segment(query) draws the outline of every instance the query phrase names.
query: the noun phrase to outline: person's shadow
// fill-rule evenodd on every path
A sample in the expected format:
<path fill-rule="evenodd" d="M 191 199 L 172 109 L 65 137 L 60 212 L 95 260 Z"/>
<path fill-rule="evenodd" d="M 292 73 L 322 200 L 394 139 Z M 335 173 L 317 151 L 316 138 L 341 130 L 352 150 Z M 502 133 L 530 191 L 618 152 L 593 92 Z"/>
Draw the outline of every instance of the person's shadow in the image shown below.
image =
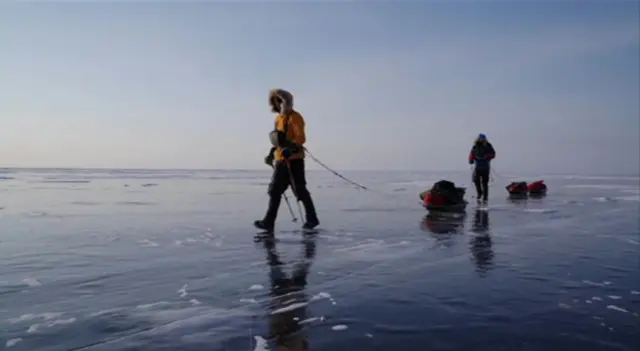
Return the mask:
<path fill-rule="evenodd" d="M 275 240 L 265 240 L 264 245 L 267 255 L 267 259 L 270 270 L 269 276 L 271 285 L 270 290 L 271 300 L 269 304 L 267 317 L 269 333 L 269 339 L 275 343 L 276 351 L 304 351 L 309 350 L 308 338 L 303 327 L 304 321 L 308 319 L 308 298 L 305 291 L 308 273 L 316 252 L 315 236 L 306 236 L 304 241 L 302 258 L 295 263 L 290 276 L 285 273 L 283 265 L 277 253 Z"/>
<path fill-rule="evenodd" d="M 471 232 L 475 234 L 471 238 L 469 244 L 469 248 L 473 258 L 476 268 L 476 272 L 483 277 L 492 267 L 495 254 L 492 248 L 492 240 L 490 232 L 489 214 L 487 210 L 476 209 L 475 212 Z"/>

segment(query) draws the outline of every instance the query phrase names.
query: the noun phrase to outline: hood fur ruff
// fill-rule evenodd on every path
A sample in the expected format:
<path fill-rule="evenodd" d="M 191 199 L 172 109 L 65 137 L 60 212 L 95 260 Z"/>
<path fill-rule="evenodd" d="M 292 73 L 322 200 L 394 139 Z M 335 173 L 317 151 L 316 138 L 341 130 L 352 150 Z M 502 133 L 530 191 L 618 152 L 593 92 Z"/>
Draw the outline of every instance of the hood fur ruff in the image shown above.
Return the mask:
<path fill-rule="evenodd" d="M 283 89 L 279 89 L 275 88 L 277 89 L 271 89 L 269 92 L 269 102 L 271 103 L 272 96 L 273 97 L 279 97 L 284 102 L 283 105 L 284 112 L 291 112 L 293 109 L 293 95 L 289 92 Z"/>

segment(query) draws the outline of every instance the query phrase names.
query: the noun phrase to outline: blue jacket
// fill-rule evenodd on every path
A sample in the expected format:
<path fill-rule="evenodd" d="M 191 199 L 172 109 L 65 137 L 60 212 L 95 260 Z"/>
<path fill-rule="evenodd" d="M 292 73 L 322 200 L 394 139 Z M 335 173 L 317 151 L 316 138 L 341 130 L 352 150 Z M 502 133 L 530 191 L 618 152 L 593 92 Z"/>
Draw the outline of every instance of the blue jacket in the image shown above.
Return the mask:
<path fill-rule="evenodd" d="M 495 151 L 492 145 L 488 142 L 474 144 L 470 152 L 468 161 L 470 165 L 475 163 L 475 169 L 490 169 L 490 164 L 491 160 L 495 158 Z"/>

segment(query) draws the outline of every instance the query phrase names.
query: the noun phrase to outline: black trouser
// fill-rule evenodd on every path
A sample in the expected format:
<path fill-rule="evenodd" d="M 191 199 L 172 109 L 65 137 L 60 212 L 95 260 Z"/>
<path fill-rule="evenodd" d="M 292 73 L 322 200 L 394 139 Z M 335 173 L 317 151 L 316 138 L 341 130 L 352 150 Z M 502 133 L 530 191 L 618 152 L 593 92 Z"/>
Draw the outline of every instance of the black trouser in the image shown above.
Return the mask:
<path fill-rule="evenodd" d="M 483 200 L 487 200 L 488 196 L 488 186 L 490 174 L 490 168 L 484 169 L 478 169 L 476 168 L 473 173 L 473 182 L 475 186 L 477 194 L 478 199 L 482 198 Z"/>
<path fill-rule="evenodd" d="M 282 161 L 277 161 L 275 165 L 271 181 L 269 185 L 268 192 L 270 197 L 269 201 L 269 205 L 263 221 L 266 225 L 273 226 L 275 222 L 280 204 L 282 196 L 293 180 L 293 191 L 298 200 L 301 201 L 305 209 L 306 217 L 306 221 L 317 221 L 317 214 L 311 197 L 306 185 L 305 166 L 304 159 L 295 159 L 288 162 Z"/>

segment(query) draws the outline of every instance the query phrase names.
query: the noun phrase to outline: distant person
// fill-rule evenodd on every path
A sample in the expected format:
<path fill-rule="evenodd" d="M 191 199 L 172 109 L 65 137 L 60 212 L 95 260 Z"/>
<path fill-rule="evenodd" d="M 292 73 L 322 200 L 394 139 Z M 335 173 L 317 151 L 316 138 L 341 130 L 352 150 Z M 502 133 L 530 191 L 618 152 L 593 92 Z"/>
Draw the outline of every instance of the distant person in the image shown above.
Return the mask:
<path fill-rule="evenodd" d="M 475 164 L 473 175 L 473 182 L 475 186 L 477 194 L 477 202 L 481 200 L 485 202 L 488 200 L 488 186 L 490 175 L 490 161 L 495 158 L 495 150 L 484 134 L 479 134 L 472 147 L 469 156 L 468 161 L 470 165 Z"/>
<path fill-rule="evenodd" d="M 304 160 L 305 154 L 303 145 L 306 141 L 305 130 L 305 122 L 302 116 L 293 109 L 293 97 L 290 92 L 280 89 L 272 89 L 269 94 L 269 102 L 272 112 L 277 113 L 274 130 L 269 135 L 273 147 L 265 158 L 265 163 L 274 168 L 272 178 L 268 188 L 269 200 L 268 208 L 263 219 L 254 222 L 255 227 L 269 232 L 273 232 L 278 211 L 283 194 L 290 184 L 295 196 L 304 205 L 306 216 L 306 222 L 303 226 L 304 229 L 312 229 L 319 225 L 317 214 L 310 194 L 306 185 L 305 164 Z"/>

